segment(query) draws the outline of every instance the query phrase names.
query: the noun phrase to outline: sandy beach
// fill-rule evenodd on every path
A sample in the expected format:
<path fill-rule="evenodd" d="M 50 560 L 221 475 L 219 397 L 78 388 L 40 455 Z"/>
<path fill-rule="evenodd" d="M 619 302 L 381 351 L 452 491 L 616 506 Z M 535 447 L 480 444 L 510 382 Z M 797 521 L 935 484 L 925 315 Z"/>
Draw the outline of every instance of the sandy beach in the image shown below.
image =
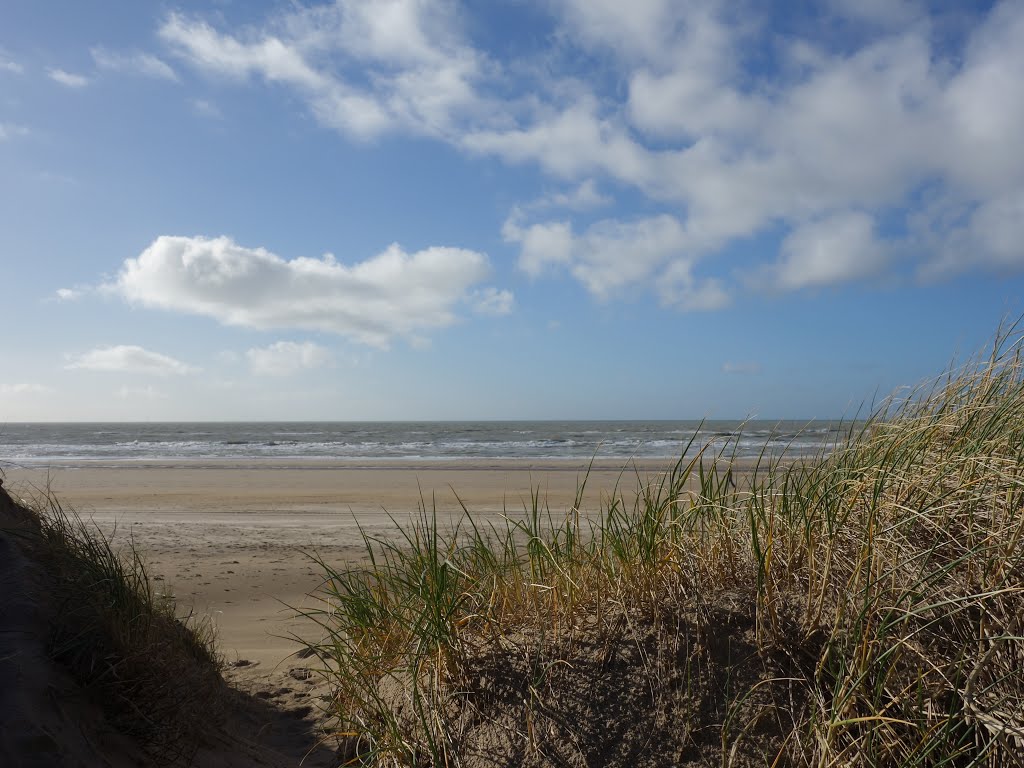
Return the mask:
<path fill-rule="evenodd" d="M 322 576 L 309 553 L 339 565 L 358 561 L 363 555 L 359 527 L 376 537 L 396 534 L 392 517 L 400 523 L 417 513 L 422 498 L 443 518 L 460 514 L 462 504 L 480 521 L 521 514 L 536 489 L 554 513 L 563 513 L 572 505 L 587 465 L 576 461 L 471 460 L 424 462 L 271 461 L 133 462 L 78 462 L 31 467 L 4 466 L 5 487 L 31 502 L 48 492 L 62 504 L 124 541 L 130 536 L 144 556 L 154 581 L 176 596 L 182 610 L 210 616 L 216 624 L 221 651 L 228 661 L 244 659 L 277 666 L 298 648 L 288 636 L 316 631 L 310 624 L 294 619 L 294 611 L 310 604 L 307 595 L 319 586 Z M 599 500 L 618 485 L 629 495 L 640 483 L 656 480 L 668 463 L 649 461 L 623 471 L 622 463 L 596 463 L 587 480 L 584 508 L 597 510 Z"/>

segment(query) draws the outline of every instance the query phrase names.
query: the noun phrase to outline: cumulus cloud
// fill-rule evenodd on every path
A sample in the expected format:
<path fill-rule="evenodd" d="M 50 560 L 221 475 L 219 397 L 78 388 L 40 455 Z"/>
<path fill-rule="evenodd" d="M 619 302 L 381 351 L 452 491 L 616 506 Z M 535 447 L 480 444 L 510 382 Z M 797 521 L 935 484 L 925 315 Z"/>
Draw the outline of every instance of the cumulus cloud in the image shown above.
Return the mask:
<path fill-rule="evenodd" d="M 671 260 L 676 264 L 685 264 L 686 234 L 678 219 L 668 214 L 630 221 L 604 220 L 589 227 L 574 243 L 573 261 L 570 271 L 597 297 L 606 298 L 627 285 L 645 282 L 657 270 Z"/>
<path fill-rule="evenodd" d="M 331 355 L 327 349 L 312 342 L 296 342 L 280 341 L 266 347 L 249 349 L 246 353 L 252 372 L 258 375 L 283 376 L 293 374 L 301 370 L 317 368 L 329 362 Z"/>
<path fill-rule="evenodd" d="M 765 271 L 771 286 L 777 289 L 788 290 L 833 285 L 876 275 L 885 267 L 887 260 L 886 249 L 876 240 L 874 224 L 870 216 L 857 212 L 838 214 L 798 226 L 785 239 L 781 248 L 782 260 Z"/>
<path fill-rule="evenodd" d="M 913 7 L 863 6 L 861 14 L 897 27 L 868 38 L 865 44 L 846 53 L 830 52 L 801 39 L 789 42 L 783 52 L 793 64 L 780 80 L 750 87 L 752 73 L 737 68 L 749 29 L 730 24 L 714 3 L 683 4 L 649 3 L 631 21 L 605 3 L 567 3 L 566 15 L 585 38 L 612 50 L 630 73 L 628 98 L 620 108 L 596 101 L 538 114 L 525 125 L 467 135 L 468 146 L 518 162 L 535 162 L 554 175 L 570 178 L 601 172 L 637 187 L 654 200 L 682 205 L 694 249 L 710 253 L 781 223 L 795 228 L 783 262 L 798 268 L 810 258 L 803 221 L 826 218 L 853 228 L 864 246 L 864 219 L 855 227 L 858 211 L 914 205 L 913 192 L 922 183 L 935 181 L 986 207 L 997 196 L 1024 186 L 1024 162 L 1012 138 L 1024 121 L 1024 95 L 1011 84 L 1024 77 L 1024 49 L 1017 43 L 1024 35 L 1024 5 L 1002 2 L 969 35 L 962 59 L 934 47 L 926 26 L 898 24 L 916 15 Z M 870 250 L 854 264 L 844 251 L 828 270 L 822 258 L 814 259 L 805 278 L 783 268 L 777 288 L 798 288 L 810 283 L 859 279 L 879 265 L 878 250 Z M 975 238 L 983 256 L 971 259 L 973 266 L 1007 263 L 995 243 Z M 646 49 L 639 42 L 647 37 L 661 42 Z"/>
<path fill-rule="evenodd" d="M 979 204 L 968 203 L 942 196 L 928 204 L 912 221 L 912 241 L 928 251 L 929 258 L 923 261 L 919 269 L 920 276 L 928 280 L 945 278 L 970 269 L 979 267 L 1001 272 L 1015 271 L 1024 268 L 1024 189 L 1016 192 L 992 198 Z"/>
<path fill-rule="evenodd" d="M 172 357 L 151 351 L 135 345 L 118 345 L 97 348 L 72 357 L 65 368 L 97 371 L 133 373 L 162 376 L 191 374 L 199 370 Z"/>
<path fill-rule="evenodd" d="M 691 25 L 698 14 L 702 16 L 711 4 L 684 0 L 640 0 L 626 4 L 613 0 L 562 0 L 554 5 L 574 35 L 590 46 L 610 50 L 623 60 L 632 61 L 664 57 L 679 27 L 680 16 L 688 17 Z M 697 44 L 707 45 L 708 39 L 694 33 L 691 37 Z"/>
<path fill-rule="evenodd" d="M 603 219 L 576 235 L 569 221 L 549 221 L 529 224 L 514 216 L 505 222 L 502 233 L 507 241 L 520 246 L 519 267 L 534 278 L 548 271 L 566 270 L 585 286 L 590 293 L 600 300 L 607 300 L 629 289 L 655 285 L 664 304 L 692 310 L 718 309 L 730 301 L 720 280 L 698 279 L 693 274 L 694 258 L 691 238 L 677 217 L 664 214 L 630 220 Z"/>
<path fill-rule="evenodd" d="M 511 163 L 537 162 L 548 172 L 562 178 L 572 180 L 600 172 L 637 186 L 650 186 L 657 174 L 658 157 L 633 139 L 626 125 L 619 119 L 601 117 L 599 104 L 592 98 L 585 98 L 577 102 L 544 115 L 527 125 L 513 128 L 469 130 L 461 139 L 461 146 L 475 153 L 496 155 Z"/>
<path fill-rule="evenodd" d="M 550 195 L 542 199 L 541 203 L 546 207 L 563 207 L 575 210 L 585 210 L 608 205 L 612 202 L 612 198 L 601 193 L 593 179 L 586 179 L 573 189 L 567 192 Z"/>
<path fill-rule="evenodd" d="M 59 68 L 51 68 L 47 70 L 48 76 L 53 80 L 67 87 L 78 89 L 88 85 L 90 81 L 86 76 L 75 73 L 69 72 Z"/>
<path fill-rule="evenodd" d="M 503 224 L 502 235 L 507 242 L 518 243 L 520 247 L 519 267 L 532 277 L 538 277 L 552 266 L 568 266 L 572 261 L 575 241 L 571 223 L 567 221 L 553 221 L 524 225 L 518 211 L 514 211 L 512 216 Z"/>
<path fill-rule="evenodd" d="M 555 46 L 540 52 L 543 63 L 503 62 L 474 45 L 453 3 L 398 0 L 374 3 L 342 0 L 331 4 L 289 11 L 257 29 L 226 31 L 198 18 L 171 14 L 159 33 L 174 55 L 201 71 L 243 82 L 260 80 L 292 89 L 321 123 L 350 137 L 369 138 L 391 131 L 435 137 L 465 152 L 537 167 L 572 190 L 515 210 L 503 234 L 520 245 L 520 267 L 534 276 L 566 270 L 599 298 L 640 283 L 677 306 L 723 306 L 731 291 L 728 266 L 718 266 L 716 277 L 697 281 L 690 268 L 698 260 L 724 253 L 738 240 L 781 231 L 782 248 L 766 258 L 777 291 L 856 281 L 888 269 L 892 235 L 871 223 L 903 216 L 913 236 L 944 232 L 975 252 L 967 257 L 923 240 L 898 244 L 917 260 L 916 272 L 937 277 L 967 268 L 1016 269 L 1024 266 L 1012 244 L 1014 203 L 1024 186 L 1024 155 L 1017 146 L 1024 115 L 1024 3 L 1008 0 L 958 15 L 957 35 L 940 35 L 922 3 L 830 0 L 824 12 L 844 21 L 842 46 L 794 31 L 782 38 L 757 14 L 737 14 L 734 5 L 714 0 L 559 0 L 548 4 Z M 648 223 L 589 224 L 578 214 L 601 203 L 596 183 L 639 192 L 650 214 Z M 928 220 L 919 192 L 929 186 L 965 210 L 967 224 Z M 584 80 L 579 74 L 580 59 L 596 63 L 613 76 Z M 557 206 L 568 215 L 530 223 L 526 219 Z M 632 239 L 639 245 L 635 257 L 620 257 Z"/>
<path fill-rule="evenodd" d="M 212 317 L 227 325 L 266 329 L 302 329 L 335 333 L 369 345 L 386 347 L 394 336 L 410 338 L 425 331 L 454 324 L 457 305 L 470 299 L 469 291 L 490 273 L 487 257 L 480 253 L 459 248 L 433 247 L 408 254 L 395 243 L 377 255 L 349 266 L 330 256 L 286 260 L 262 248 L 244 248 L 225 236 L 216 238 L 160 236 L 136 258 L 126 259 L 115 281 L 107 287 L 130 302 L 144 306 Z"/>
<path fill-rule="evenodd" d="M 609 205 L 614 201 L 611 197 L 602 193 L 594 179 L 587 179 L 567 190 L 547 194 L 516 207 L 513 212 L 512 218 L 521 218 L 527 214 L 555 209 L 567 209 L 573 211 L 585 211 Z"/>
<path fill-rule="evenodd" d="M 177 81 L 178 77 L 174 70 L 165 62 L 154 55 L 140 52 L 122 53 L 110 51 L 102 47 L 95 47 L 90 50 L 91 55 L 96 66 L 99 70 L 134 74 L 157 79 L 162 79 L 170 81 Z"/>

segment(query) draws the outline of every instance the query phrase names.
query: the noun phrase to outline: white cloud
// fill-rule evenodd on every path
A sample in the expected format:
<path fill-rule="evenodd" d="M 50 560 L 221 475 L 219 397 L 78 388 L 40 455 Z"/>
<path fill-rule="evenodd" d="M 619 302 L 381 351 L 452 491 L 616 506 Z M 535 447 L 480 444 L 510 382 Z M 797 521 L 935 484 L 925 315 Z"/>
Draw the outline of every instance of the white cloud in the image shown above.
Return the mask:
<path fill-rule="evenodd" d="M 475 291 L 471 294 L 470 299 L 475 311 L 480 314 L 497 316 L 506 315 L 512 312 L 514 305 L 514 294 L 508 290 L 502 290 L 492 287 L 488 287 L 483 289 Z"/>
<path fill-rule="evenodd" d="M 165 62 L 154 55 L 139 52 L 125 53 L 112 52 L 102 47 L 93 47 L 90 52 L 96 66 L 100 70 L 135 74 L 147 77 L 172 81 L 177 81 L 178 77 L 174 70 Z"/>
<path fill-rule="evenodd" d="M 282 376 L 292 374 L 304 369 L 313 369 L 325 365 L 331 358 L 329 351 L 325 348 L 312 342 L 304 342 L 300 343 L 284 341 L 280 341 L 266 347 L 249 349 L 246 353 L 252 372 L 258 375 Z"/>
<path fill-rule="evenodd" d="M 77 287 L 75 288 L 60 288 L 56 290 L 55 295 L 58 300 L 63 301 L 72 301 L 81 297 L 87 291 L 85 289 Z"/>
<path fill-rule="evenodd" d="M 680 259 L 669 264 L 658 277 L 656 287 L 663 304 L 687 311 L 712 311 L 722 309 L 732 304 L 732 298 L 722 280 L 715 278 L 696 279 L 692 273 L 692 263 L 684 259 Z"/>
<path fill-rule="evenodd" d="M 512 216 L 503 225 L 502 233 L 505 241 L 520 244 L 519 267 L 532 277 L 538 277 L 551 267 L 570 265 L 573 257 L 574 239 L 571 222 L 565 221 L 553 221 L 523 226 L 519 211 L 514 211 Z"/>
<path fill-rule="evenodd" d="M 329 254 L 321 258 L 299 258 L 288 261 L 262 248 L 246 248 L 225 237 L 213 238 L 160 236 L 139 257 L 126 260 L 114 283 L 106 287 L 134 304 L 212 317 L 227 325 L 267 329 L 303 329 L 336 333 L 377 347 L 386 347 L 393 337 L 411 337 L 426 330 L 448 326 L 457 321 L 456 306 L 470 298 L 469 291 L 490 273 L 487 258 L 481 253 L 457 248 L 433 247 L 409 254 L 395 244 L 373 257 L 348 267 Z"/>
<path fill-rule="evenodd" d="M 622 112 L 596 103 L 538 115 L 527 126 L 467 136 L 468 146 L 517 162 L 534 161 L 556 176 L 571 178 L 601 171 L 634 185 L 654 199 L 685 206 L 687 230 L 695 250 L 710 252 L 779 223 L 799 228 L 804 220 L 906 204 L 917 185 L 934 179 L 981 202 L 1024 185 L 1024 156 L 1013 147 L 1024 119 L 1024 93 L 1013 85 L 1024 78 L 1024 5 L 1001 3 L 971 35 L 962 63 L 933 49 L 925 27 L 910 26 L 879 36 L 845 56 L 811 48 L 802 40 L 789 44 L 796 65 L 794 73 L 760 87 L 731 63 L 743 59 L 738 47 L 749 30 L 725 28 L 704 5 L 671 41 L 660 31 L 680 28 L 664 21 L 665 3 L 645 3 L 635 22 L 645 31 L 631 37 L 629 23 L 603 3 L 576 3 L 573 12 L 592 38 L 614 47 L 612 29 L 626 25 L 615 53 L 633 64 L 625 116 L 635 127 L 657 138 L 657 144 L 628 134 Z M 834 280 L 857 279 L 868 270 L 866 265 L 833 270 Z M 663 41 L 660 51 L 645 53 L 635 42 L 650 34 Z M 691 48 L 684 44 L 697 28 L 708 31 L 707 40 Z M 780 286 L 805 284 L 790 273 Z"/>
<path fill-rule="evenodd" d="M 1024 156 L 1011 148 L 1018 147 L 1021 127 L 1024 123 L 1024 90 L 1019 87 L 1024 75 L 1024 2 L 1003 2 L 996 6 L 985 21 L 971 36 L 965 51 L 962 65 L 938 96 L 941 108 L 939 129 L 949 138 L 935 149 L 943 153 L 938 156 L 943 169 L 958 186 L 977 197 L 985 197 L 993 193 L 1004 193 L 1024 186 Z"/>
<path fill-rule="evenodd" d="M 693 240 L 677 218 L 666 214 L 630 220 L 604 219 L 593 224 L 580 234 L 575 234 L 570 222 L 557 220 L 526 225 L 515 211 L 502 228 L 505 239 L 520 246 L 519 267 L 534 278 L 551 270 L 566 269 L 598 299 L 607 300 L 631 288 L 655 289 L 664 304 L 688 310 L 705 310 L 721 308 L 730 302 L 721 280 L 695 278 L 692 271 L 696 259 L 692 247 Z"/>
<path fill-rule="evenodd" d="M 720 83 L 709 73 L 680 68 L 664 74 L 656 74 L 646 69 L 638 70 L 630 80 L 628 105 L 631 122 L 644 132 L 654 136 L 681 139 L 694 139 L 741 124 L 753 125 L 760 103 L 743 99 L 740 95 Z"/>
<path fill-rule="evenodd" d="M 174 358 L 133 345 L 119 345 L 97 348 L 76 356 L 72 356 L 65 368 L 98 371 L 147 374 L 160 376 L 173 375 L 182 375 L 197 372 L 197 369 Z"/>
<path fill-rule="evenodd" d="M 239 79 L 257 75 L 269 82 L 286 85 L 299 89 L 309 101 L 314 114 L 327 125 L 358 137 L 370 137 L 383 131 L 389 123 L 389 117 L 379 103 L 328 73 L 320 72 L 308 64 L 299 48 L 270 35 L 251 41 L 241 41 L 229 35 L 223 35 L 204 22 L 192 21 L 173 13 L 160 29 L 160 36 L 176 53 L 194 66 L 212 73 Z"/>
<path fill-rule="evenodd" d="M 9 58 L 0 50 L 0 71 L 5 71 L 14 74 L 19 74 L 23 73 L 23 66 L 19 63 Z"/>
<path fill-rule="evenodd" d="M 562 14 L 569 32 L 594 47 L 608 49 L 627 61 L 662 59 L 673 49 L 673 38 L 679 31 L 681 17 L 686 19 L 691 27 L 696 27 L 712 3 L 683 0 L 636 0 L 627 4 L 617 0 L 562 0 L 555 4 Z M 704 48 L 711 40 L 712 35 L 703 35 L 696 31 L 690 35 L 692 42 Z"/>
<path fill-rule="evenodd" d="M 0 384 L 0 395 L 9 396 L 44 394 L 53 393 L 55 390 L 51 387 L 34 383 L 17 383 L 15 384 Z"/>
<path fill-rule="evenodd" d="M 1018 268 L 1022 266 L 1003 236 L 987 237 L 979 228 L 992 216 L 999 232 L 1008 219 L 1002 213 L 1024 186 L 1024 154 L 1018 150 L 1024 115 L 1024 3 L 1010 0 L 959 17 L 957 35 L 942 35 L 918 2 L 831 0 L 825 10 L 851 31 L 841 47 L 826 48 L 822 37 L 780 36 L 766 25 L 768 14 L 737 13 L 734 5 L 714 0 L 559 0 L 551 3 L 556 45 L 541 52 L 542 62 L 503 63 L 474 47 L 453 3 L 420 0 L 340 1 L 277 16 L 260 29 L 229 33 L 180 14 L 168 17 L 159 34 L 175 54 L 204 72 L 240 80 L 256 78 L 294 90 L 323 124 L 350 136 L 369 138 L 389 130 L 435 137 L 467 152 L 535 166 L 575 189 L 523 205 L 504 226 L 505 238 L 520 244 L 520 267 L 533 276 L 564 268 L 596 295 L 610 295 L 621 285 L 649 282 L 666 270 L 657 293 L 668 303 L 707 307 L 724 305 L 730 292 L 724 277 L 698 282 L 689 271 L 694 260 L 722 252 L 739 239 L 781 230 L 785 248 L 773 255 L 775 288 L 783 290 L 855 280 L 885 269 L 886 233 L 864 227 L 866 220 L 907 210 L 909 219 L 921 218 L 921 188 L 932 185 L 976 215 L 978 224 L 958 234 L 982 252 L 974 257 L 928 254 L 923 242 L 904 244 L 923 274 L 946 275 L 953 268 Z M 609 181 L 631 187 L 678 225 L 670 258 L 643 232 L 594 231 L 570 217 L 525 225 L 526 214 L 557 207 L 579 212 L 604 202 L 595 185 Z M 855 258 L 842 243 L 812 244 L 843 224 L 856 239 L 861 255 Z M 611 259 L 623 239 L 636 236 L 641 245 L 633 259 Z M 579 60 L 597 63 L 609 77 L 580 78 Z M 838 256 L 813 255 L 826 246 Z"/>
<path fill-rule="evenodd" d="M 996 267 L 1017 268 L 1024 266 L 1024 189 L 1012 194 L 988 200 L 979 206 L 972 216 L 969 224 L 974 244 L 979 247 L 973 250 L 974 256 L 983 260 Z"/>
<path fill-rule="evenodd" d="M 397 0 L 368 3 L 357 0 L 340 0 L 333 4 L 297 11 L 279 20 L 275 29 L 239 36 L 219 32 L 205 22 L 171 14 L 160 28 L 160 36 L 176 55 L 203 71 L 239 79 L 255 76 L 300 90 L 315 117 L 326 126 L 356 138 L 369 138 L 398 127 L 410 132 L 438 136 L 449 135 L 456 115 L 479 107 L 473 82 L 482 76 L 485 62 L 482 54 L 462 44 L 453 31 L 458 26 L 456 9 L 452 4 Z M 354 60 L 364 68 L 358 77 L 348 78 L 345 74 Z M 372 90 L 360 84 L 369 79 Z"/>
<path fill-rule="evenodd" d="M 517 207 L 512 217 L 520 217 L 523 213 L 549 210 L 554 209 L 568 209 L 574 211 L 584 211 L 608 205 L 613 202 L 612 198 L 601 193 L 594 179 L 587 179 L 566 191 L 550 193 Z"/>
<path fill-rule="evenodd" d="M 176 13 L 170 15 L 159 31 L 160 36 L 176 53 L 197 66 L 219 74 L 240 78 L 258 74 L 273 82 L 302 86 L 315 91 L 326 86 L 327 77 L 315 71 L 305 60 L 301 53 L 275 37 L 267 36 L 252 42 L 243 42 L 229 35 L 223 35 L 204 22 L 190 20 Z"/>
<path fill-rule="evenodd" d="M 931 280 L 948 277 L 966 270 L 979 267 L 1002 272 L 1024 269 L 1024 189 L 1013 193 L 996 197 L 977 205 L 972 205 L 946 197 L 934 201 L 912 220 L 912 234 L 910 242 L 928 253 L 918 271 L 923 278 Z"/>
<path fill-rule="evenodd" d="M 876 239 L 873 220 L 868 215 L 856 212 L 838 214 L 799 226 L 785 238 L 781 248 L 782 260 L 766 270 L 771 287 L 787 290 L 833 285 L 878 274 L 886 266 L 887 252 Z"/>
<path fill-rule="evenodd" d="M 686 234 L 678 220 L 668 214 L 631 221 L 605 220 L 591 226 L 575 243 L 573 261 L 570 271 L 597 297 L 605 299 L 623 287 L 647 281 L 661 267 L 671 260 L 681 260 L 677 264 L 685 264 Z"/>
<path fill-rule="evenodd" d="M 25 126 L 9 123 L 0 123 L 0 141 L 3 141 L 23 136 L 28 135 L 29 131 Z"/>
<path fill-rule="evenodd" d="M 545 200 L 545 204 L 552 207 L 563 207 L 575 210 L 585 210 L 610 204 L 613 200 L 608 196 L 601 193 L 593 179 L 587 179 L 580 183 L 577 187 L 566 193 L 560 193 L 549 196 Z"/>
<path fill-rule="evenodd" d="M 561 178 L 573 179 L 598 173 L 604 173 L 632 184 L 647 185 L 657 174 L 658 157 L 632 139 L 623 121 L 598 116 L 598 103 L 592 98 L 587 98 L 561 109 L 548 113 L 530 125 L 508 129 L 469 130 L 461 139 L 461 145 L 472 152 L 496 155 L 512 163 L 538 162 L 545 170 Z"/>
<path fill-rule="evenodd" d="M 81 88 L 87 86 L 90 82 L 87 77 L 79 74 L 73 73 L 57 68 L 51 68 L 47 70 L 48 76 L 53 80 L 65 86 L 72 88 Z"/>

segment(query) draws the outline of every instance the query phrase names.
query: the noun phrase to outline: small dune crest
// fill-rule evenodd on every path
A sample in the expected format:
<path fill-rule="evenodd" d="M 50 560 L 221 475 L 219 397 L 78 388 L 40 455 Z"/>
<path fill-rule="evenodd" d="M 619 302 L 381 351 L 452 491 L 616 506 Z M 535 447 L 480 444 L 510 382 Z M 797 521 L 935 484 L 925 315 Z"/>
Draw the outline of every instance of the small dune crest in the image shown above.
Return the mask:
<path fill-rule="evenodd" d="M 131 547 L 115 552 L 107 538 L 48 496 L 30 504 L 15 500 L 0 483 L 0 721 L 0 765 L 12 768 L 165 765 L 282 767 L 299 765 L 321 766 L 333 764 L 333 752 L 319 745 L 314 729 L 319 712 L 305 700 L 312 688 L 289 676 L 292 686 L 282 685 L 284 673 L 228 668 L 225 681 L 209 624 L 175 616 L 174 598 L 154 590 L 140 555 Z"/>

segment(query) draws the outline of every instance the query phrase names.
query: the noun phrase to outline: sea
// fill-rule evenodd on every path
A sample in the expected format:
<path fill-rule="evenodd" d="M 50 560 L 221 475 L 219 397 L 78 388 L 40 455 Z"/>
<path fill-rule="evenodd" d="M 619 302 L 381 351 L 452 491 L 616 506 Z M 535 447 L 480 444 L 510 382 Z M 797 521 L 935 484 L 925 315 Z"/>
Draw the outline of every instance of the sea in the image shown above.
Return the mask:
<path fill-rule="evenodd" d="M 828 421 L 715 420 L 711 421 L 519 421 L 369 422 L 23 423 L 0 424 L 0 461 L 24 465 L 108 461 L 172 461 L 292 459 L 397 460 L 408 462 L 469 459 L 502 460 L 674 459 L 694 454 L 705 445 L 742 459 L 765 454 L 795 457 L 815 456 L 829 450 L 844 438 L 851 425 Z"/>

